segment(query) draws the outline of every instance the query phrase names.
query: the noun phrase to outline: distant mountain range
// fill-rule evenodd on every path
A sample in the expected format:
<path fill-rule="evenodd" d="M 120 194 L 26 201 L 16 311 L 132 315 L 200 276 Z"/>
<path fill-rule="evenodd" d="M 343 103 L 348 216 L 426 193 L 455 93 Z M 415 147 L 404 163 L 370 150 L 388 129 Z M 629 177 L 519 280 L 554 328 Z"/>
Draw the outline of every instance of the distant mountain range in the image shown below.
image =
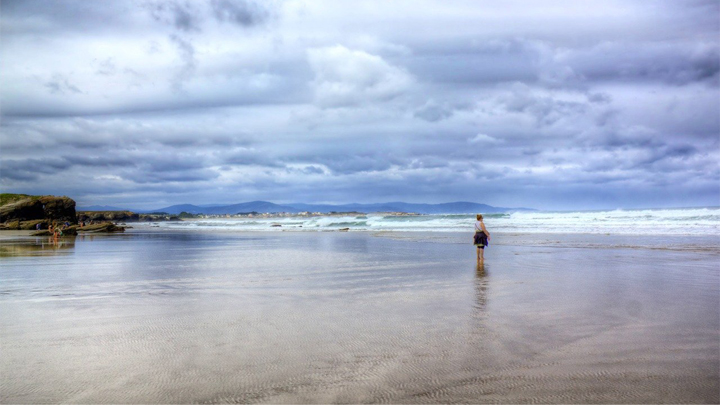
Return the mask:
<path fill-rule="evenodd" d="M 420 204 L 400 202 L 394 202 L 370 204 L 347 204 L 339 205 L 294 203 L 281 205 L 265 201 L 254 201 L 229 205 L 201 205 L 183 204 L 150 210 L 128 210 L 139 213 L 156 212 L 164 212 L 170 214 L 179 214 L 183 212 L 194 214 L 233 214 L 253 212 L 266 213 L 276 213 L 280 212 L 297 213 L 306 211 L 326 213 L 333 212 L 348 212 L 352 211 L 365 213 L 380 212 L 402 212 L 426 214 L 455 214 L 492 213 L 518 211 L 533 211 L 529 208 L 516 208 L 496 207 L 484 204 L 468 202 L 456 202 L 437 204 Z M 96 211 L 125 210 L 120 208 L 107 206 L 77 207 L 78 211 Z"/>

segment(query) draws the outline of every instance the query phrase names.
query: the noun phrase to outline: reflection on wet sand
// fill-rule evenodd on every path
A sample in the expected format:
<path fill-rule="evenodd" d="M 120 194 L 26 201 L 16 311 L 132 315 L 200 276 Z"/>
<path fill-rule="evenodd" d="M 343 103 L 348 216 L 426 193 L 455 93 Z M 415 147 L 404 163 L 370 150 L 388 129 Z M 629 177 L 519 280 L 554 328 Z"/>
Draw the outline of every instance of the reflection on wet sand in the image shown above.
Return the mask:
<path fill-rule="evenodd" d="M 487 304 L 487 290 L 489 281 L 488 280 L 488 275 L 485 264 L 480 263 L 476 266 L 475 281 L 476 299 L 476 303 L 475 307 L 479 313 L 484 314 Z"/>
<path fill-rule="evenodd" d="M 3 349 L 0 364 L 0 403 L 263 403 L 596 403 L 719 402 L 717 340 L 719 325 L 716 256 L 679 252 L 551 248 L 496 245 L 479 267 L 465 245 L 395 240 L 354 233 L 259 234 L 218 234 L 184 232 L 82 237 L 56 245 L 44 238 L 8 238 L 0 246 L 23 246 L 37 257 L 4 257 L 0 267 L 0 327 Z"/>
<path fill-rule="evenodd" d="M 0 242 L 0 257 L 44 256 L 49 255 L 64 255 L 73 253 L 75 246 L 75 236 L 65 236 L 61 237 L 42 237 L 28 238 L 4 240 Z"/>

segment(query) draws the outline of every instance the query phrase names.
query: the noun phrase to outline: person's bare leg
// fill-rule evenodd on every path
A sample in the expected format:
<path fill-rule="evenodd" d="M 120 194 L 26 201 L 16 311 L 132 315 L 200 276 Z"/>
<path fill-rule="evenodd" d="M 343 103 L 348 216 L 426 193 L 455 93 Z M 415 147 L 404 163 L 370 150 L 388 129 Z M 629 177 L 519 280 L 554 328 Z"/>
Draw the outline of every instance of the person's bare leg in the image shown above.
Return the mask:
<path fill-rule="evenodd" d="M 479 260 L 480 262 L 484 262 L 484 249 L 481 248 L 477 250 L 479 250 Z"/>

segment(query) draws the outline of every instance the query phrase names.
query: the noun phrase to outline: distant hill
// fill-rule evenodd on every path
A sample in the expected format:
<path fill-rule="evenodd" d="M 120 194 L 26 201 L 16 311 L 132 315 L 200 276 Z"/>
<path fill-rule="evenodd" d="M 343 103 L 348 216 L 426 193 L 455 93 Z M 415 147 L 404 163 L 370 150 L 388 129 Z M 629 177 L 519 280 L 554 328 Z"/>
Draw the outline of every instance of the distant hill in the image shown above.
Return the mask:
<path fill-rule="evenodd" d="M 138 211 L 139 212 L 164 212 L 170 214 L 176 215 L 182 212 L 185 212 L 194 214 L 207 213 L 206 211 L 208 208 L 194 205 L 190 204 L 181 204 L 152 210 Z"/>
<path fill-rule="evenodd" d="M 458 214 L 489 213 L 533 210 L 528 208 L 517 208 L 495 207 L 489 205 L 469 202 L 458 202 L 435 204 L 422 204 L 399 202 L 387 202 L 389 203 L 367 204 L 323 205 L 294 203 L 289 205 L 306 211 L 317 212 L 341 211 L 376 212 L 410 212 L 424 214 Z"/>
<path fill-rule="evenodd" d="M 171 214 L 179 214 L 183 212 L 194 214 L 209 214 L 213 215 L 230 214 L 249 212 L 275 213 L 280 212 L 300 212 L 301 210 L 288 206 L 280 205 L 264 201 L 255 201 L 250 202 L 228 205 L 199 206 L 188 204 L 175 205 L 157 209 L 151 211 L 165 212 Z"/>
<path fill-rule="evenodd" d="M 248 212 L 275 213 L 281 212 L 296 213 L 305 211 L 326 213 L 331 212 L 348 212 L 352 211 L 368 213 L 375 212 L 410 212 L 424 214 L 457 214 L 490 213 L 533 210 L 528 208 L 516 208 L 494 207 L 489 205 L 469 202 L 457 202 L 437 204 L 419 204 L 400 202 L 394 202 L 370 204 L 345 204 L 339 205 L 294 203 L 281 205 L 265 201 L 254 201 L 229 205 L 208 205 L 200 206 L 188 204 L 175 205 L 156 209 L 151 212 L 163 212 L 176 215 L 185 212 L 196 214 L 207 214 L 216 215 L 244 213 Z"/>
<path fill-rule="evenodd" d="M 244 212 L 254 212 L 271 213 L 284 212 L 295 213 L 303 211 L 291 206 L 274 204 L 274 203 L 263 201 L 254 201 L 252 202 L 241 203 L 225 206 L 203 208 L 207 214 L 234 214 Z"/>

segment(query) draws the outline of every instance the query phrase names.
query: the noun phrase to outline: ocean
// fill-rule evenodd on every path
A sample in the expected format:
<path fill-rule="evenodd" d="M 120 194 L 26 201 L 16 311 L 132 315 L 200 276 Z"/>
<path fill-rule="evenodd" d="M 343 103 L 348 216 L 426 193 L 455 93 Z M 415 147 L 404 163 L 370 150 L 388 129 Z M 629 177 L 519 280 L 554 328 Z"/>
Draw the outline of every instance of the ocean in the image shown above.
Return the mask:
<path fill-rule="evenodd" d="M 484 215 L 484 220 L 490 232 L 542 234 L 549 233 L 582 234 L 645 235 L 690 235 L 705 236 L 720 235 L 720 207 L 622 210 L 560 212 L 547 212 L 543 211 L 490 214 Z M 163 222 L 152 224 L 139 224 L 140 227 L 154 226 L 166 229 L 192 229 L 258 231 L 321 231 L 348 228 L 352 231 L 444 232 L 472 231 L 475 218 L 475 214 L 457 214 L 405 216 L 368 214 L 349 216 L 328 216 L 268 218 L 221 218 L 193 219 L 180 222 Z"/>

